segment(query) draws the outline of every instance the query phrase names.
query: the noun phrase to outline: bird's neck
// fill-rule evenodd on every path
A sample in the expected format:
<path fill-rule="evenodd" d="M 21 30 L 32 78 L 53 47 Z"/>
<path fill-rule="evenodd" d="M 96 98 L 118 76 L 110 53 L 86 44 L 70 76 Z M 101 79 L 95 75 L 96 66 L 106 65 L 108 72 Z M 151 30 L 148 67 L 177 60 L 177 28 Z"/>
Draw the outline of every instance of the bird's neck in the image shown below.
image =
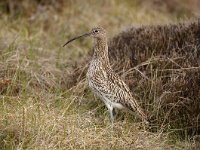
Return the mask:
<path fill-rule="evenodd" d="M 108 54 L 108 50 L 107 39 L 105 38 L 101 38 L 103 39 L 95 39 L 94 53 L 93 58 L 96 59 L 100 60 L 103 64 L 104 65 L 108 67 L 110 67 L 109 59 Z"/>

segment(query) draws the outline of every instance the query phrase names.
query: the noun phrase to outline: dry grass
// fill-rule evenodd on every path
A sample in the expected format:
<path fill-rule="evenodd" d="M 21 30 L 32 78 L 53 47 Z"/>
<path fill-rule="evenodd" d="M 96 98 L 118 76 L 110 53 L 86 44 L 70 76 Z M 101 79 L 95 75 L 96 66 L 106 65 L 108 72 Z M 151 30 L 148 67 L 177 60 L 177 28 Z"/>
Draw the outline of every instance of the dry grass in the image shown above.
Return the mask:
<path fill-rule="evenodd" d="M 82 33 L 97 25 L 103 25 L 108 31 L 110 38 L 125 28 L 133 25 L 138 26 L 142 24 L 164 24 L 178 20 L 175 15 L 157 10 L 153 10 L 143 4 L 128 1 L 124 2 L 116 1 L 89 1 L 86 3 L 68 1 L 64 3 L 64 9 L 59 6 L 55 8 L 50 5 L 43 4 L 39 6 L 36 4 L 31 7 L 26 3 L 30 1 L 23 0 L 23 12 L 17 13 L 19 9 L 15 9 L 9 5 L 9 9 L 3 9 L 7 4 L 3 5 L 1 14 L 0 27 L 0 90 L 1 94 L 0 107 L 0 149 L 187 149 L 192 148 L 188 138 L 182 141 L 170 137 L 168 132 L 163 133 L 162 131 L 153 133 L 145 130 L 140 123 L 136 122 L 134 117 L 127 114 L 120 114 L 116 120 L 114 126 L 114 132 L 111 134 L 109 118 L 105 111 L 102 103 L 94 97 L 87 87 L 85 79 L 79 78 L 70 80 L 69 76 L 80 64 L 89 59 L 88 54 L 91 44 L 90 40 L 84 40 L 71 45 L 66 50 L 61 47 L 68 38 L 74 35 Z M 67 89 L 78 81 L 78 83 L 69 90 Z M 26 9 L 31 11 L 28 13 L 24 13 Z"/>

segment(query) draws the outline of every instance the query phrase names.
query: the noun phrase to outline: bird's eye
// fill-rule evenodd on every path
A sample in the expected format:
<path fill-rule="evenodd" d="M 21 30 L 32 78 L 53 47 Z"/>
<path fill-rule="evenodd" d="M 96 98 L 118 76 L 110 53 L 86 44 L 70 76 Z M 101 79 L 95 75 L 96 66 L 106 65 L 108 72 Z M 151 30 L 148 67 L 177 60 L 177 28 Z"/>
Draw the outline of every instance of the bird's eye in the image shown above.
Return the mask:
<path fill-rule="evenodd" d="M 97 30 L 93 31 L 96 33 L 99 31 Z"/>

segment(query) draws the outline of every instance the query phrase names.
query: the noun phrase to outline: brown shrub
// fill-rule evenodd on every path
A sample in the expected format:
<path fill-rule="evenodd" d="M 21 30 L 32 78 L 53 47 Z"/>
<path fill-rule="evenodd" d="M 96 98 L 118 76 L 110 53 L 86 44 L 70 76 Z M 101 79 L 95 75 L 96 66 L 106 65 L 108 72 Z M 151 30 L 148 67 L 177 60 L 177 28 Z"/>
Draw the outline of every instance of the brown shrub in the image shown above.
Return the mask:
<path fill-rule="evenodd" d="M 181 23 L 172 25 L 143 27 L 137 28 L 131 28 L 119 34 L 112 39 L 109 44 L 109 54 L 112 64 L 116 64 L 118 70 L 134 70 L 126 75 L 127 81 L 134 80 L 134 82 L 129 83 L 132 90 L 139 95 L 140 99 L 142 99 L 146 106 L 144 106 L 153 120 L 155 120 L 156 124 L 163 124 L 168 123 L 171 125 L 170 129 L 177 128 L 181 130 L 195 132 L 195 131 L 200 132 L 199 120 L 200 112 L 200 44 L 200 19 L 196 20 L 198 21 Z"/>

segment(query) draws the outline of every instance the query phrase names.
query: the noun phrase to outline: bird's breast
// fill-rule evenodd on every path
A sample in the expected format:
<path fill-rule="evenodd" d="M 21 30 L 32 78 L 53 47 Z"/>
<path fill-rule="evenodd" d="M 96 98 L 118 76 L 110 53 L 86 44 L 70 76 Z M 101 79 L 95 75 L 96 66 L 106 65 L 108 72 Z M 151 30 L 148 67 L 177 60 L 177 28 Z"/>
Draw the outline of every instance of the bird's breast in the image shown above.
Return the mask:
<path fill-rule="evenodd" d="M 87 77 L 87 80 L 90 88 L 91 86 L 92 90 L 96 86 L 100 85 L 104 83 L 107 77 L 106 71 L 105 70 L 102 66 L 101 63 L 100 63 L 97 61 L 92 61 L 89 66 L 86 77 Z"/>

